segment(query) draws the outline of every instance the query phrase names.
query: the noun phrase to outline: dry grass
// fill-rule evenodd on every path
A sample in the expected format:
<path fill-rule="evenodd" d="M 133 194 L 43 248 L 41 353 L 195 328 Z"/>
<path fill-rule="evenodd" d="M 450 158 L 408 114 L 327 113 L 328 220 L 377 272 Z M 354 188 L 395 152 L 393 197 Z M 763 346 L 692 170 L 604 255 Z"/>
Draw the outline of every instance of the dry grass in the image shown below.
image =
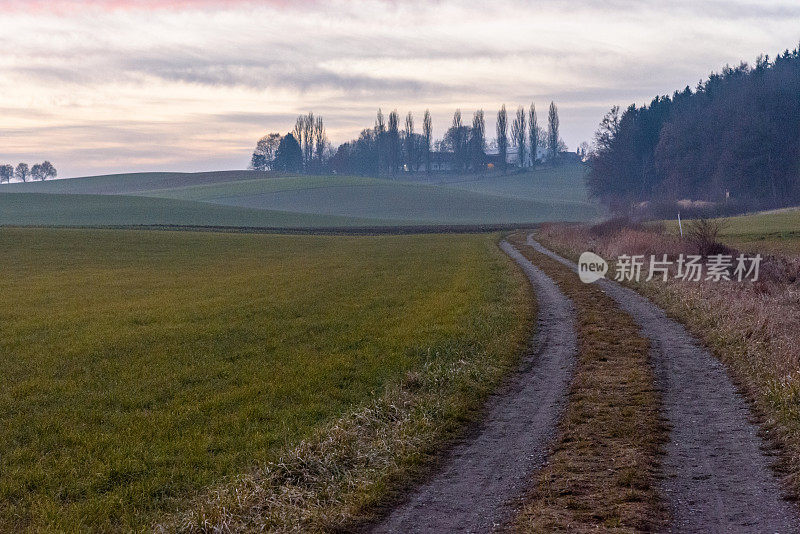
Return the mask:
<path fill-rule="evenodd" d="M 769 255 L 763 264 L 760 280 L 756 283 L 659 281 L 638 283 L 634 287 L 666 310 L 669 315 L 679 320 L 713 352 L 728 367 L 737 383 L 752 402 L 762 421 L 765 433 L 781 450 L 781 471 L 785 472 L 787 490 L 800 497 L 800 327 L 800 258 L 796 255 Z M 538 236 L 544 244 L 573 258 L 582 251 L 590 249 L 609 259 L 622 252 L 630 254 L 653 253 L 675 254 L 687 249 L 677 236 L 624 229 L 602 238 L 592 236 L 586 226 L 555 226 L 546 227 Z"/>
<path fill-rule="evenodd" d="M 659 416 L 660 401 L 649 362 L 649 342 L 638 334 L 638 328 L 631 317 L 619 310 L 614 301 L 595 286 L 581 283 L 576 275 L 564 266 L 524 245 L 524 234 L 518 234 L 510 239 L 522 253 L 554 279 L 576 306 L 578 321 L 579 357 L 565 416 L 560 426 L 560 436 L 555 449 L 515 523 L 514 530 L 521 532 L 648 532 L 660 526 L 665 517 L 656 484 L 661 446 L 666 439 L 666 430 Z"/>
<path fill-rule="evenodd" d="M 349 530 L 374 517 L 370 514 L 391 492 L 391 488 L 401 488 L 419 474 L 421 467 L 432 459 L 443 439 L 458 430 L 456 414 L 477 407 L 467 399 L 472 391 L 486 391 L 480 381 L 486 374 L 485 361 L 466 355 L 464 359 L 448 365 L 426 365 L 422 372 L 409 372 L 401 383 L 388 389 L 371 403 L 333 422 L 282 455 L 277 461 L 258 467 L 248 474 L 215 488 L 200 498 L 189 512 L 179 513 L 156 526 L 155 530 L 163 532 L 239 532 L 248 531 L 319 532 Z"/>

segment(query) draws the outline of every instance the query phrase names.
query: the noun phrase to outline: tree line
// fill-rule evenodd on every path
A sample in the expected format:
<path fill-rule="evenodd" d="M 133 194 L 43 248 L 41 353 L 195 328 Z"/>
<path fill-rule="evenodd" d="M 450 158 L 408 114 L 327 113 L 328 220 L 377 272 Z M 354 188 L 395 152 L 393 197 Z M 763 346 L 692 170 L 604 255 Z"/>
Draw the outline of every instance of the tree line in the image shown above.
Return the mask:
<path fill-rule="evenodd" d="M 659 96 L 643 107 L 631 105 L 622 114 L 616 106 L 604 117 L 596 133 L 587 182 L 591 192 L 615 209 L 622 210 L 637 202 L 688 199 L 703 200 L 720 204 L 736 203 L 743 207 L 775 207 L 800 203 L 800 53 L 798 48 L 778 55 L 774 60 L 761 55 L 753 67 L 743 62 L 735 67 L 726 66 L 720 73 L 713 73 L 693 90 L 688 87 L 669 96 Z"/>
<path fill-rule="evenodd" d="M 42 181 L 57 177 L 57 171 L 53 165 L 47 160 L 42 163 L 30 166 L 26 163 L 20 163 L 15 167 L 9 164 L 4 164 L 0 165 L 0 183 L 9 182 L 13 177 L 23 182 L 27 182 L 29 178 Z"/>
<path fill-rule="evenodd" d="M 519 107 L 509 129 L 509 118 L 504 104 L 497 113 L 496 136 L 492 141 L 487 140 L 484 110 L 475 110 L 471 121 L 465 120 L 460 109 L 454 112 L 452 123 L 441 140 L 433 139 L 433 122 L 429 109 L 424 112 L 419 133 L 413 112 L 408 112 L 402 119 L 396 109 L 386 116 L 379 108 L 374 126 L 362 130 L 357 138 L 341 144 L 334 152 L 327 139 L 323 119 L 311 113 L 298 117 L 293 131 L 283 136 L 277 133 L 270 133 L 259 140 L 251 159 L 251 168 L 257 170 L 273 170 L 293 172 L 355 174 L 375 176 L 395 176 L 400 173 L 442 170 L 458 172 L 481 172 L 490 167 L 508 171 L 510 148 L 516 149 L 516 155 L 510 166 L 521 168 L 534 166 L 543 160 L 556 162 L 566 146 L 560 136 L 558 110 L 555 103 L 551 102 L 548 113 L 547 131 L 539 126 L 535 105 L 531 104 L 529 108 Z"/>

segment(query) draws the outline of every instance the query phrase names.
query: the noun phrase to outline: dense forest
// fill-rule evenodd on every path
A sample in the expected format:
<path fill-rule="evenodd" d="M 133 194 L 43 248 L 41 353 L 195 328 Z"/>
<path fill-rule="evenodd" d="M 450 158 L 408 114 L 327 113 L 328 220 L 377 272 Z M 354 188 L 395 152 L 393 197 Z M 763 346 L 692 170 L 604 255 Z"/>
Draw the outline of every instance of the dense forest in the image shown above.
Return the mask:
<path fill-rule="evenodd" d="M 784 206 L 800 202 L 800 48 L 780 54 L 774 60 L 761 56 L 752 67 L 744 62 L 735 67 L 726 66 L 721 73 L 713 73 L 693 91 L 688 87 L 669 96 L 656 97 L 650 104 L 640 107 L 631 104 L 622 114 L 616 106 L 605 116 L 596 134 L 594 150 L 589 159 L 591 167 L 587 182 L 593 194 L 618 211 L 627 210 L 632 204 L 645 201 L 663 204 L 683 199 L 712 202 L 719 206 L 730 205 L 741 209 Z"/>

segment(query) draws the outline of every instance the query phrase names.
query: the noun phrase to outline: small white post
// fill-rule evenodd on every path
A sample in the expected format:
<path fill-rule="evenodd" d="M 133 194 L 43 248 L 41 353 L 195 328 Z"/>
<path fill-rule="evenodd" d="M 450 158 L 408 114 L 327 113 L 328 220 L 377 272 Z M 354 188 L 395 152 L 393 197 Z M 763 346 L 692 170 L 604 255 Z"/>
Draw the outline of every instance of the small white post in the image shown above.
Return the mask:
<path fill-rule="evenodd" d="M 680 214 L 680 212 L 678 212 L 678 220 L 680 232 L 681 238 L 683 238 L 683 232 L 681 219 Z"/>

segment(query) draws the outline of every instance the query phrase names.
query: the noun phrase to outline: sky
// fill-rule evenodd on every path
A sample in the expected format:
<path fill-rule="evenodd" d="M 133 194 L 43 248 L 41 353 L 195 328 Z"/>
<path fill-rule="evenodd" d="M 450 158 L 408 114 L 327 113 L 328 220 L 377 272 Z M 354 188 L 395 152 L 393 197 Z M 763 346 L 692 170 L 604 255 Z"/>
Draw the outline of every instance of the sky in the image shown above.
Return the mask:
<path fill-rule="evenodd" d="M 558 105 L 563 139 L 572 151 L 581 141 L 590 141 L 597 124 L 612 105 L 644 104 L 655 96 L 696 84 L 714 70 L 796 47 L 800 38 L 800 4 L 795 1 L 610 0 L 457 2 L 438 0 L 332 0 L 191 1 L 187 0 L 0 0 L 0 20 L 4 29 L 0 45 L 0 163 L 53 161 L 62 177 L 134 171 L 195 171 L 245 168 L 257 139 L 269 131 L 289 132 L 297 115 L 311 111 L 323 117 L 333 146 L 356 137 L 361 129 L 372 126 L 377 109 L 413 112 L 419 125 L 425 108 L 432 110 L 435 134 L 441 137 L 457 107 L 468 119 L 476 109 L 484 109 L 491 138 L 497 109 L 504 103 L 510 110 L 536 102 L 540 124 L 551 101 Z"/>

